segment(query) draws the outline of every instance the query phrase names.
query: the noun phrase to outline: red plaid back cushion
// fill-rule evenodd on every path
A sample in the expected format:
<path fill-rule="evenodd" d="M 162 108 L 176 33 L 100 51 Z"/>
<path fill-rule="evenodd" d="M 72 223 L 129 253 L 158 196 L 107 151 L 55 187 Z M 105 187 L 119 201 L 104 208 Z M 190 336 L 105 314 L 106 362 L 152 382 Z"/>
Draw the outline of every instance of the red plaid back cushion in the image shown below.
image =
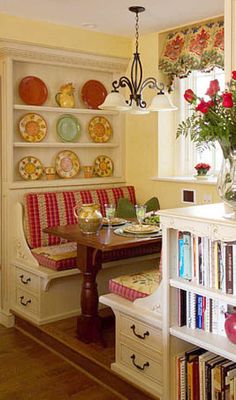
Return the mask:
<path fill-rule="evenodd" d="M 134 186 L 124 186 L 124 187 L 101 189 L 82 190 L 76 191 L 50 192 L 28 193 L 24 195 L 23 203 L 24 205 L 24 225 L 27 242 L 30 248 L 35 248 L 50 245 L 55 245 L 61 243 L 61 239 L 60 238 L 43 233 L 43 229 L 47 227 L 59 226 L 78 223 L 73 213 L 73 208 L 76 204 L 80 205 L 87 203 L 95 203 L 100 204 L 100 210 L 104 216 L 104 203 L 110 203 L 117 204 L 119 198 L 124 197 L 129 199 L 134 205 L 136 202 Z"/>

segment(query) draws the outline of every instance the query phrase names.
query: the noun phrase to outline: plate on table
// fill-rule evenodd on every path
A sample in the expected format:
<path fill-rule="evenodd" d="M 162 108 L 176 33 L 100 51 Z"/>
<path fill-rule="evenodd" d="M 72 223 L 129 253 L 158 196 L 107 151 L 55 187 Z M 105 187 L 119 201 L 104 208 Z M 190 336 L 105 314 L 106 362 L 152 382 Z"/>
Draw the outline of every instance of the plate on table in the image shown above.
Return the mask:
<path fill-rule="evenodd" d="M 111 219 L 111 225 L 114 226 L 118 226 L 123 225 L 127 223 L 127 220 L 126 220 L 122 218 L 119 218 L 115 217 Z M 108 220 L 107 218 L 103 218 L 103 222 L 102 220 L 104 226 L 108 226 L 109 224 L 108 225 Z"/>
<path fill-rule="evenodd" d="M 23 158 L 19 161 L 19 172 L 22 178 L 26 180 L 36 180 L 40 178 L 43 172 L 43 166 L 40 160 L 32 156 L 28 156 Z"/>
<path fill-rule="evenodd" d="M 47 87 L 43 81 L 39 78 L 34 76 L 25 76 L 21 81 L 19 85 L 19 94 L 21 98 L 26 104 L 39 106 L 43 104 L 44 104 L 47 99 L 48 95 L 48 91 Z"/>
<path fill-rule="evenodd" d="M 123 231 L 127 233 L 138 234 L 150 234 L 158 232 L 160 229 L 159 227 L 151 225 L 147 225 L 132 224 L 125 226 L 123 229 Z"/>
<path fill-rule="evenodd" d="M 62 151 L 57 155 L 56 160 L 56 171 L 58 175 L 62 178 L 71 178 L 78 174 L 78 173 L 80 169 L 80 163 L 78 158 L 76 154 L 73 152 L 69 150 L 64 150 L 66 151 Z"/>
<path fill-rule="evenodd" d="M 100 177 L 107 177 L 112 175 L 113 171 L 113 161 L 108 157 L 104 155 L 97 156 L 94 162 L 94 174 Z"/>
<path fill-rule="evenodd" d="M 57 132 L 58 136 L 62 139 L 63 142 L 73 142 L 77 140 L 78 140 L 81 131 L 81 127 L 77 118 L 72 115 L 66 114 L 65 114 L 58 119 L 56 127 Z"/>
<path fill-rule="evenodd" d="M 42 141 L 45 137 L 47 132 L 47 126 L 46 122 L 42 116 L 38 114 L 33 113 L 29 113 L 24 116 L 23 117 L 19 122 L 19 130 L 22 137 L 22 138 L 28 142 L 38 142 Z"/>
<path fill-rule="evenodd" d="M 106 118 L 102 116 L 97 116 L 93 118 L 92 118 L 90 122 L 89 121 L 88 131 L 91 138 L 94 142 L 99 143 L 103 143 L 107 142 L 110 138 L 112 134 L 112 128 L 109 121 Z"/>
<path fill-rule="evenodd" d="M 103 84 L 99 81 L 95 80 L 88 80 L 83 86 L 81 92 L 82 99 L 88 108 L 93 109 L 98 109 L 99 105 L 101 105 L 104 101 L 107 95 L 107 91 Z"/>

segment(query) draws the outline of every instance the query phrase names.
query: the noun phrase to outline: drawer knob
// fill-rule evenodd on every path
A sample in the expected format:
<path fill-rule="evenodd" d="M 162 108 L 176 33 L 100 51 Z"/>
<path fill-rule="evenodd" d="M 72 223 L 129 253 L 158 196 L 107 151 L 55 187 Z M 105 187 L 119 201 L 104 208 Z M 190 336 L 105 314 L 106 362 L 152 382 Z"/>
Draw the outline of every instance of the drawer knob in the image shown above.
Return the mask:
<path fill-rule="evenodd" d="M 133 324 L 130 328 L 133 332 L 134 335 L 140 339 L 144 340 L 144 339 L 150 335 L 151 334 L 147 331 L 142 335 L 136 333 L 135 330 L 135 325 Z"/>
<path fill-rule="evenodd" d="M 137 364 L 136 365 L 135 359 L 136 357 L 134 353 L 130 358 L 132 359 L 132 362 L 134 366 L 138 369 L 143 371 L 145 368 L 149 367 L 149 362 L 146 362 L 142 365 L 144 366 L 141 366 Z"/>
<path fill-rule="evenodd" d="M 30 277 L 26 279 L 24 279 L 24 275 L 22 275 L 24 274 L 20 275 L 20 279 L 23 284 L 28 284 L 31 280 L 31 278 Z"/>
<path fill-rule="evenodd" d="M 24 306 L 26 306 L 31 303 L 31 299 L 28 300 L 24 302 L 23 299 L 24 301 L 24 296 L 21 296 L 20 299 L 20 303 Z"/>

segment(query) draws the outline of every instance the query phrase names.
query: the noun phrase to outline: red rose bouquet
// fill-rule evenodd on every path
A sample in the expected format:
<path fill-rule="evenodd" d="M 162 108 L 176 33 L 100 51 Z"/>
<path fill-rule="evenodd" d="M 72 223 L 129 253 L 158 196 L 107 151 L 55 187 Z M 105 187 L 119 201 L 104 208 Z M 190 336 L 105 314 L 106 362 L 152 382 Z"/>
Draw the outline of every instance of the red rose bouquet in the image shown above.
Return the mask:
<path fill-rule="evenodd" d="M 196 169 L 197 173 L 197 175 L 202 176 L 206 175 L 210 168 L 211 168 L 209 164 L 205 163 L 198 163 L 194 168 Z"/>
<path fill-rule="evenodd" d="M 186 90 L 184 97 L 187 102 L 193 107 L 193 114 L 181 123 L 179 125 L 177 132 L 177 138 L 182 134 L 186 136 L 190 133 L 191 140 L 197 143 L 198 146 L 207 146 L 214 145 L 214 142 L 218 141 L 223 149 L 229 147 L 236 149 L 236 71 L 233 71 L 231 80 L 227 86 L 227 88 L 222 94 L 220 91 L 219 83 L 217 79 L 211 81 L 209 87 L 206 92 L 208 98 L 207 100 L 197 97 L 191 89 Z"/>

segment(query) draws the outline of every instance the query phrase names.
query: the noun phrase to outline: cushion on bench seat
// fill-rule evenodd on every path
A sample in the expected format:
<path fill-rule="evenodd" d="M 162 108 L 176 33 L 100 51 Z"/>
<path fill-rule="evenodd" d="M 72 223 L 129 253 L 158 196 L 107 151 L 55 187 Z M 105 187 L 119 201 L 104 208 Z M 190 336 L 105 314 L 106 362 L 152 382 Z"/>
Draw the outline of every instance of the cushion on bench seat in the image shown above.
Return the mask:
<path fill-rule="evenodd" d="M 75 242 L 67 242 L 69 243 L 60 244 L 52 246 L 45 246 L 33 249 L 32 248 L 32 253 L 39 263 L 40 265 L 57 271 L 71 269 L 76 267 L 77 245 Z"/>
<path fill-rule="evenodd" d="M 151 294 L 158 288 L 161 278 L 161 274 L 157 268 L 153 268 L 144 272 L 136 273 L 128 275 L 122 275 L 118 277 L 109 280 L 109 290 L 113 293 L 125 298 L 131 301 L 133 301 L 138 298 L 142 298 L 147 296 Z"/>

